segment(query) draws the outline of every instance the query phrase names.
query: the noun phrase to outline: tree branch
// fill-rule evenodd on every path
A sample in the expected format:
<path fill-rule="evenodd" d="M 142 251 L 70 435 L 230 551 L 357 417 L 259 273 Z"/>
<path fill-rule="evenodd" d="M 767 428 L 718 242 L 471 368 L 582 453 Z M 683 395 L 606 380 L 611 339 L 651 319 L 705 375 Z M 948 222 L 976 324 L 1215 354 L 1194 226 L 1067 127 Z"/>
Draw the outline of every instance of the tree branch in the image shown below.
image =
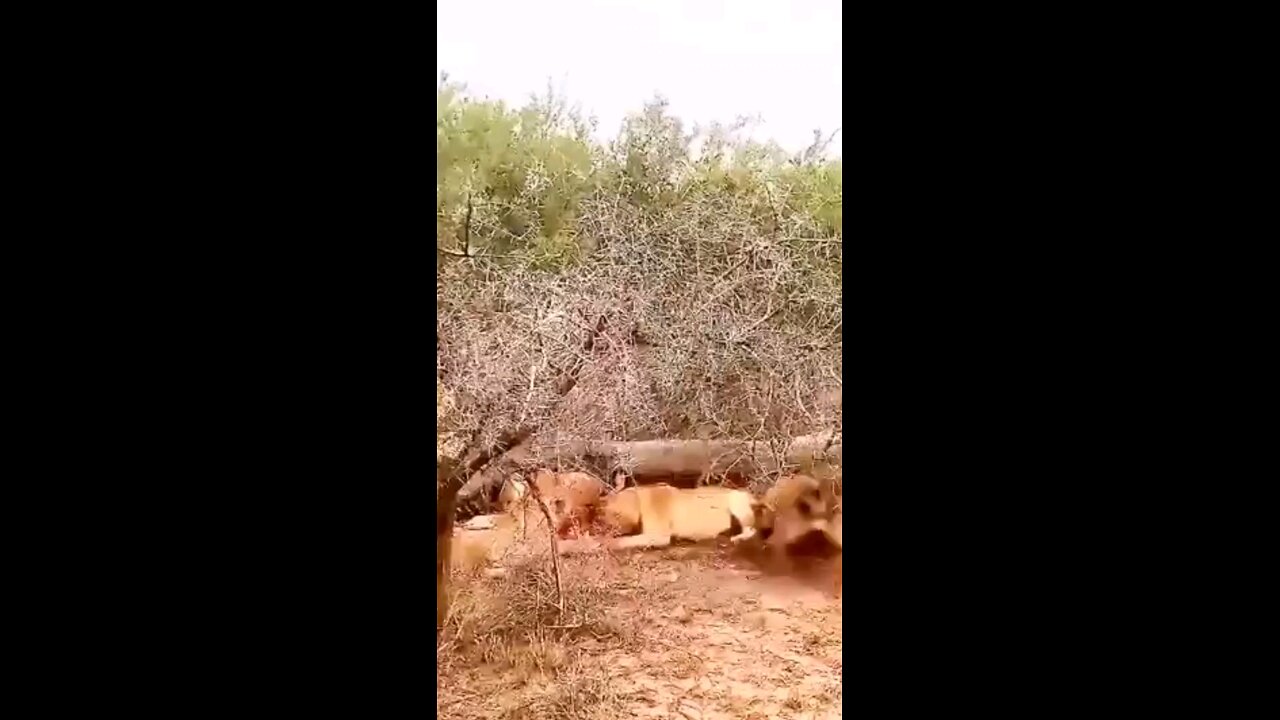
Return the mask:
<path fill-rule="evenodd" d="M 536 482 L 530 481 L 528 485 L 530 494 L 535 500 L 546 522 L 549 533 L 553 567 L 553 573 L 557 597 L 557 606 L 559 615 L 563 615 L 564 609 L 564 597 L 562 589 L 559 556 L 559 550 L 557 540 L 557 530 L 548 508 Z"/>

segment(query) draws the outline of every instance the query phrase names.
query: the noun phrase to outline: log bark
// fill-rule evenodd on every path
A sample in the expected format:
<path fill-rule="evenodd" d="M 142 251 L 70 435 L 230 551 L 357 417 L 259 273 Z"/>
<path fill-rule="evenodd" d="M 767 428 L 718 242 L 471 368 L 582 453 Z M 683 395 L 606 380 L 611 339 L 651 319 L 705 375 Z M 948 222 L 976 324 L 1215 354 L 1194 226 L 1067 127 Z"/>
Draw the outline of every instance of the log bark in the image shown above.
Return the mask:
<path fill-rule="evenodd" d="M 824 457 L 840 457 L 840 443 L 833 443 L 822 453 L 830 435 L 825 434 L 804 436 L 792 439 L 779 459 L 767 443 L 741 440 L 662 440 L 619 442 L 577 442 L 540 452 L 538 459 L 543 462 L 567 461 L 606 462 L 611 470 L 620 469 L 636 477 L 667 475 L 737 474 L 755 476 L 791 467 L 805 467 Z"/>
<path fill-rule="evenodd" d="M 664 440 L 601 442 L 567 441 L 556 447 L 532 448 L 526 444 L 514 448 L 498 461 L 471 479 L 459 494 L 459 508 L 465 515 L 486 512 L 488 503 L 508 474 L 518 471 L 527 472 L 540 467 L 585 468 L 609 482 L 618 469 L 628 474 L 639 484 L 667 482 L 677 486 L 691 486 L 706 476 L 756 477 L 780 470 L 778 460 L 767 443 L 738 440 Z M 818 463 L 842 465 L 842 434 L 824 433 L 794 437 L 786 449 L 781 469 L 793 468 L 804 470 Z"/>

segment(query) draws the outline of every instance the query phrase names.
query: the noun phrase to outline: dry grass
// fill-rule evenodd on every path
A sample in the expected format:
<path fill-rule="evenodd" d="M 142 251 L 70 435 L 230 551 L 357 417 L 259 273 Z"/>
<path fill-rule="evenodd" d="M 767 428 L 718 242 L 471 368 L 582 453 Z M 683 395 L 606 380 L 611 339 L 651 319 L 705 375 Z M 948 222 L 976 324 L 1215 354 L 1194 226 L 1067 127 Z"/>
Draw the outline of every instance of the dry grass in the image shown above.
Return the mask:
<path fill-rule="evenodd" d="M 623 698 L 617 690 L 617 669 L 610 669 L 599 655 L 604 650 L 628 646 L 636 636 L 635 624 L 614 612 L 625 584 L 607 577 L 602 565 L 608 561 L 592 555 L 563 559 L 563 611 L 557 597 L 549 557 L 539 543 L 531 542 L 510 556 L 503 576 L 493 577 L 460 569 L 456 576 L 454 604 L 437 648 L 437 715 L 442 718 L 539 718 L 577 720 L 615 718 Z"/>
<path fill-rule="evenodd" d="M 819 601 L 799 578 L 777 578 L 761 571 L 743 571 L 742 561 L 727 548 L 673 547 L 654 552 L 612 554 L 604 550 L 562 557 L 563 611 L 557 599 L 544 526 L 485 560 L 468 550 L 476 565 L 455 568 L 456 597 L 438 644 L 437 715 L 443 718 L 607 720 L 644 714 L 717 720 L 744 718 L 834 718 L 840 715 L 840 637 L 838 607 Z M 480 571 L 501 564 L 501 574 Z"/>

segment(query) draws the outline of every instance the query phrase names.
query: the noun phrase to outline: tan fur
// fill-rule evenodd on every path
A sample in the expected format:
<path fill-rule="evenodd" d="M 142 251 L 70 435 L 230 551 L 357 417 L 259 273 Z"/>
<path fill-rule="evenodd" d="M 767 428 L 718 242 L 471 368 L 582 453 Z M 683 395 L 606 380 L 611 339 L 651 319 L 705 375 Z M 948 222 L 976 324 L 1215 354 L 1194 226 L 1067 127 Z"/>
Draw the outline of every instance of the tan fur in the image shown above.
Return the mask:
<path fill-rule="evenodd" d="M 503 483 L 499 493 L 499 506 L 503 511 L 510 512 L 525 499 L 528 493 L 528 484 L 520 478 L 518 474 L 514 474 Z"/>
<path fill-rule="evenodd" d="M 518 528 L 523 532 L 528 520 L 528 513 L 532 510 L 536 511 L 530 500 L 529 483 L 518 473 L 513 473 L 503 484 L 499 491 L 498 504 L 500 511 L 509 516 L 514 517 Z"/>
<path fill-rule="evenodd" d="M 814 531 L 822 532 L 835 547 L 842 548 L 839 514 L 836 510 L 838 502 L 829 483 L 822 483 L 812 477 L 804 475 L 790 475 L 782 478 L 767 492 L 763 500 L 755 504 L 755 523 L 766 543 L 770 546 L 778 563 L 789 565 L 787 550 L 791 544 Z"/>
<path fill-rule="evenodd" d="M 452 567 L 467 572 L 495 563 L 505 554 L 514 542 L 519 525 L 517 519 L 505 514 L 482 516 L 488 522 L 480 523 L 483 529 L 473 530 L 464 527 L 456 528 L 451 548 Z"/>
<path fill-rule="evenodd" d="M 553 492 L 559 485 L 558 475 L 554 472 L 545 468 L 535 471 L 532 477 L 532 482 L 537 486 L 539 493 L 545 497 Z"/>
<path fill-rule="evenodd" d="M 565 535 L 571 528 L 588 526 L 598 510 L 601 499 L 606 490 L 605 484 L 594 476 L 581 472 L 555 473 L 546 469 L 539 469 L 532 478 L 552 517 L 553 524 L 558 534 Z"/>
<path fill-rule="evenodd" d="M 754 501 L 749 492 L 718 487 L 705 487 L 693 489 L 679 489 L 663 484 L 628 488 L 607 497 L 602 512 L 602 517 L 616 535 L 628 535 L 614 540 L 609 545 L 619 549 L 641 547 L 662 547 L 670 544 L 673 538 L 696 541 L 710 539 L 731 530 L 735 517 L 742 531 L 730 539 L 736 543 L 754 536 Z"/>

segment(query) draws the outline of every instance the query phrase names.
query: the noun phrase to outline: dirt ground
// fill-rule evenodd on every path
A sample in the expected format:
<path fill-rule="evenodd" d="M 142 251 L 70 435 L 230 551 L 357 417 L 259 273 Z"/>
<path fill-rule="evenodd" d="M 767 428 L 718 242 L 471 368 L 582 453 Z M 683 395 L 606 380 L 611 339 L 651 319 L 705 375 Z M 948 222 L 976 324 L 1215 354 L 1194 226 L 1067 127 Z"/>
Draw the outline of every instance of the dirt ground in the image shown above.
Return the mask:
<path fill-rule="evenodd" d="M 504 515 L 489 530 L 459 530 L 455 536 L 455 596 L 450 618 L 438 644 L 437 715 L 441 718 L 651 718 L 767 720 L 774 718 L 839 718 L 842 713 L 842 602 L 833 589 L 832 560 L 804 559 L 801 575 L 779 575 L 751 554 L 722 542 L 614 554 L 604 550 L 561 557 L 559 570 L 562 592 L 558 594 L 545 526 L 530 521 L 523 533 Z"/>

